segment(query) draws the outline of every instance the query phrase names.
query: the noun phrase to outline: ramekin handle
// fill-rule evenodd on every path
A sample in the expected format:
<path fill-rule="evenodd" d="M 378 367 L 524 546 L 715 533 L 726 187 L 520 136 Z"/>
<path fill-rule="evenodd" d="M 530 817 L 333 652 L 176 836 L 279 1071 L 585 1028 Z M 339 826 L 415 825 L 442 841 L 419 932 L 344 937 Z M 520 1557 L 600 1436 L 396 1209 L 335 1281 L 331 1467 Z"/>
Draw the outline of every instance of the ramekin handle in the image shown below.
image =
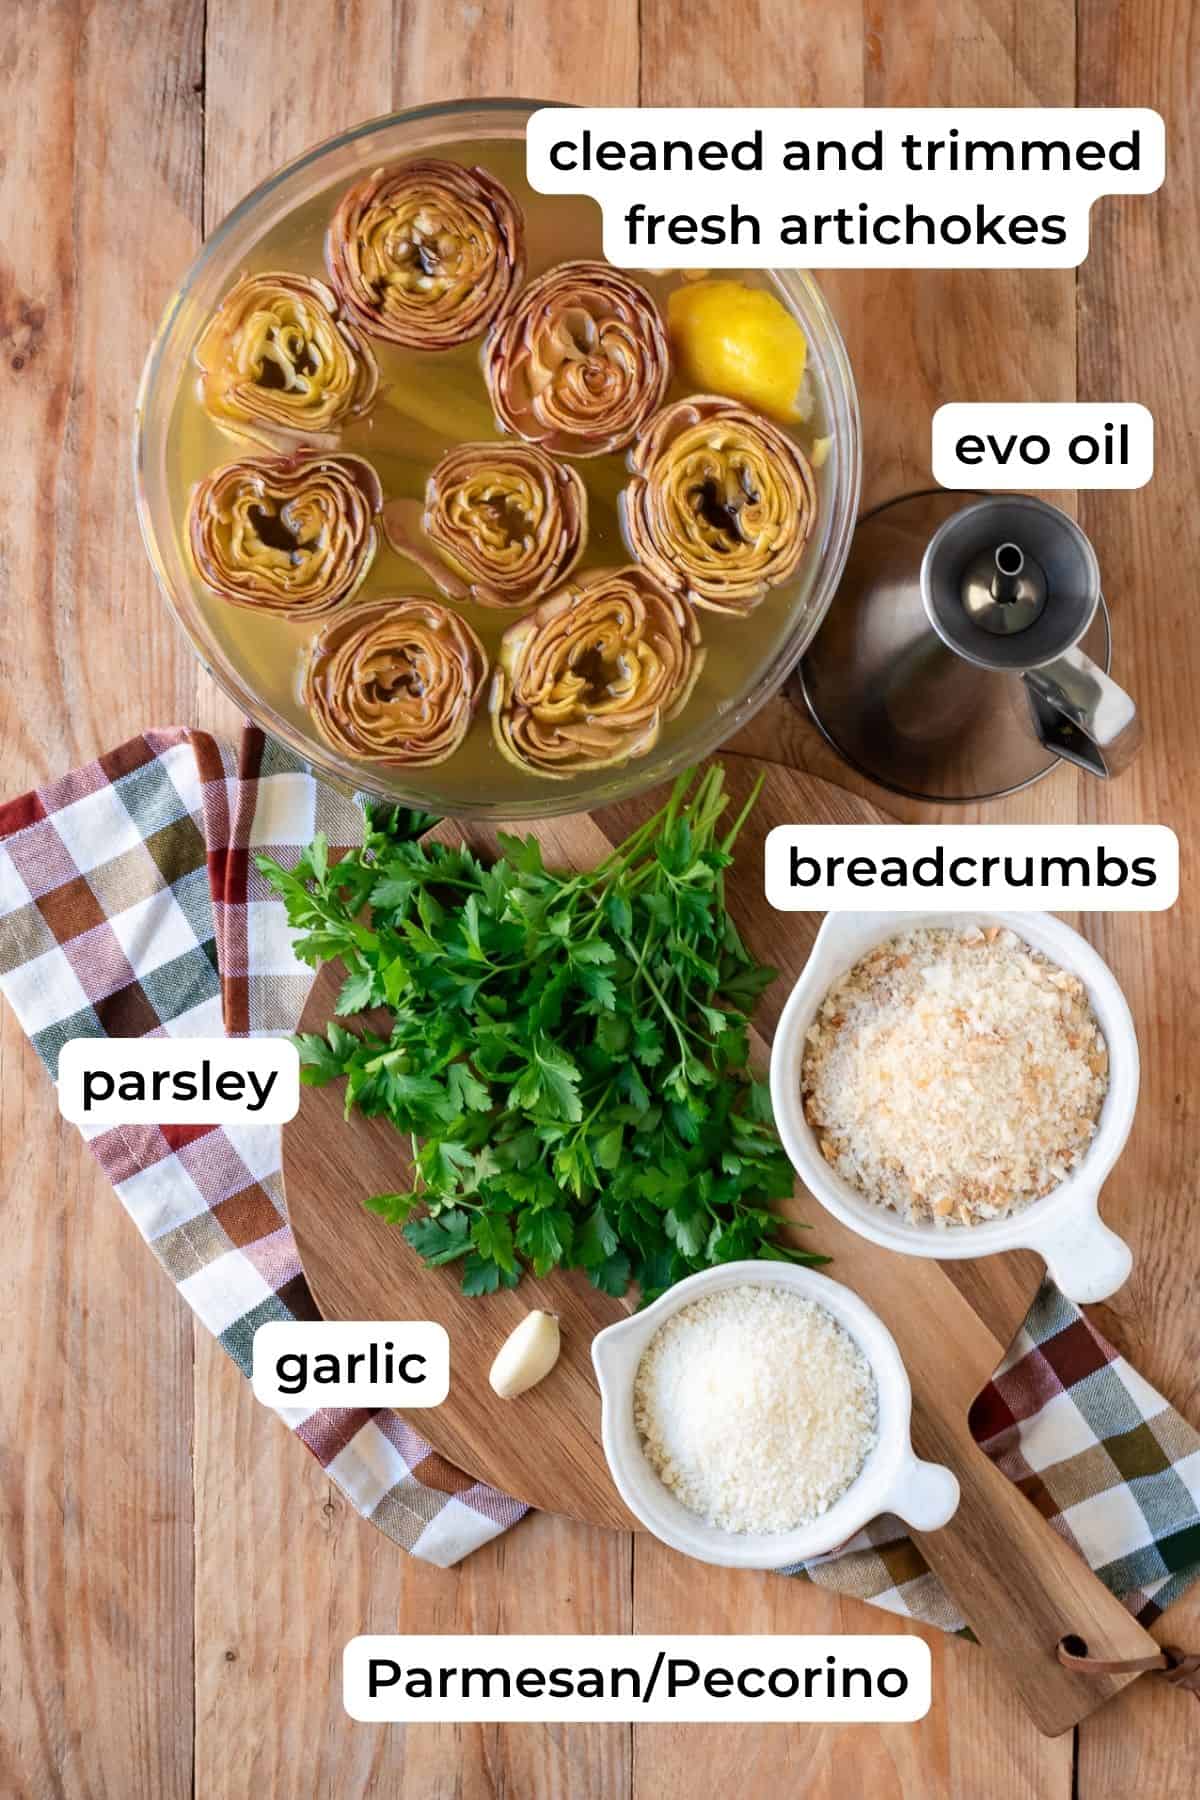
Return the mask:
<path fill-rule="evenodd" d="M 934 1531 L 947 1525 L 958 1508 L 960 1497 L 960 1485 L 952 1471 L 944 1465 L 922 1460 L 911 1454 L 898 1473 L 885 1509 L 898 1516 L 913 1529 L 923 1532 Z"/>
<path fill-rule="evenodd" d="M 1099 1191 L 1085 1191 L 1077 1197 L 1068 1210 L 1041 1230 L 1031 1232 L 1026 1243 L 1044 1258 L 1049 1276 L 1067 1299 L 1081 1305 L 1105 1300 L 1123 1286 L 1133 1267 L 1133 1254 L 1128 1244 L 1102 1221 L 1098 1208 Z"/>

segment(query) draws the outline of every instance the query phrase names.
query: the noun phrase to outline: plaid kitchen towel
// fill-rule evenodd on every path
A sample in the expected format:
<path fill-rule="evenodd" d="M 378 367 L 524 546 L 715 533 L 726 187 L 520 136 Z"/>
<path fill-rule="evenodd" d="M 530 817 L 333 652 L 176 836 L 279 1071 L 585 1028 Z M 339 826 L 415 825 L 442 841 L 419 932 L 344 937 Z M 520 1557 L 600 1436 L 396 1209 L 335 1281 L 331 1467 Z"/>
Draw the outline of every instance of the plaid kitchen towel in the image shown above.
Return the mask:
<path fill-rule="evenodd" d="M 1079 1309 L 1046 1280 L 998 1370 L 973 1405 L 969 1423 L 976 1440 L 1144 1626 L 1149 1626 L 1200 1577 L 1200 1435 L 1112 1347 Z M 898 1519 L 880 1518 L 833 1555 L 784 1571 L 951 1632 L 965 1632 L 965 1624 Z"/>
<path fill-rule="evenodd" d="M 289 866 L 317 830 L 335 847 L 358 841 L 362 816 L 274 742 L 248 729 L 236 754 L 204 734 L 177 729 L 147 733 L 75 774 L 0 809 L 0 986 L 53 1076 L 62 1044 L 72 1037 L 277 1032 L 295 1029 L 313 974 L 293 956 L 283 908 L 255 871 L 252 854 L 264 850 Z M 975 1436 L 1141 1621 L 1153 1621 L 1200 1573 L 1200 1438 L 1049 1284 L 971 1415 Z M 128 1212 L 197 1315 L 248 1374 L 254 1329 L 266 1320 L 316 1316 L 286 1219 L 276 1127 L 92 1129 L 86 1135 Z M 524 1507 L 452 1468 L 392 1412 L 286 1409 L 281 1414 L 359 1511 L 412 1553 L 447 1566 L 521 1518 Z M 882 1518 L 834 1555 L 786 1572 L 949 1631 L 964 1626 L 899 1522 Z"/>
<path fill-rule="evenodd" d="M 295 1030 L 313 974 L 293 957 L 284 912 L 257 873 L 252 856 L 262 850 L 291 865 L 317 830 L 342 847 L 361 838 L 362 815 L 258 730 L 246 730 L 238 756 L 203 733 L 174 729 L 146 733 L 68 777 L 0 809 L 0 986 L 53 1078 L 62 1044 L 76 1036 L 180 1036 L 283 1032 Z M 249 1376 L 254 1332 L 262 1322 L 316 1317 L 284 1208 L 278 1127 L 163 1126 L 84 1129 L 129 1215 L 198 1317 Z M 438 1565 L 452 1564 L 520 1518 L 526 1508 L 449 1466 L 410 1426 L 390 1411 L 288 1408 L 279 1412 L 357 1509 L 405 1549 Z"/>

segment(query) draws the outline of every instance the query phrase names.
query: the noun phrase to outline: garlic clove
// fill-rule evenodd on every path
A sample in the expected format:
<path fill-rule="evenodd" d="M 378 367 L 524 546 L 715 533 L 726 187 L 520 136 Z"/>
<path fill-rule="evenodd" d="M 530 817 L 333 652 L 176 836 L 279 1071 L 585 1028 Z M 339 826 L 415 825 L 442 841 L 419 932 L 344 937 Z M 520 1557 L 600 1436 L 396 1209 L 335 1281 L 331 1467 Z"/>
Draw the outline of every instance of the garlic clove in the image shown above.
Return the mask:
<path fill-rule="evenodd" d="M 489 1380 L 494 1393 L 503 1398 L 517 1397 L 541 1381 L 556 1364 L 560 1351 L 560 1330 L 557 1315 L 533 1309 L 515 1328 L 505 1340 L 491 1366 Z"/>

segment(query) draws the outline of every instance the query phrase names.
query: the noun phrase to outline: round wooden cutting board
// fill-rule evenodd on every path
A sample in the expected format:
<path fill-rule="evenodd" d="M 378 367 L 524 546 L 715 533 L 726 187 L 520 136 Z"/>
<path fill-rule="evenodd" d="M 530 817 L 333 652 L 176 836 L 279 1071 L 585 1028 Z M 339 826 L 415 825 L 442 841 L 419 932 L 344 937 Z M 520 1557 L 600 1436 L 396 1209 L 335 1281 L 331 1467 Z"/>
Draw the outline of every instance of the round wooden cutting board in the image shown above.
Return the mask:
<path fill-rule="evenodd" d="M 485 1298 L 464 1299 L 452 1270 L 427 1270 L 397 1231 L 362 1209 L 363 1197 L 408 1184 L 403 1143 L 385 1124 L 343 1119 L 341 1086 L 303 1090 L 300 1112 L 283 1134 L 287 1202 L 301 1257 L 317 1306 L 330 1319 L 435 1319 L 445 1324 L 451 1339 L 451 1394 L 442 1406 L 412 1414 L 412 1422 L 455 1466 L 537 1506 L 613 1528 L 633 1525 L 610 1481 L 600 1443 L 600 1405 L 589 1359 L 592 1335 L 628 1308 L 600 1294 L 577 1272 L 557 1275 Z M 913 1389 L 913 1443 L 919 1455 L 950 1465 L 960 1480 L 961 1506 L 948 1526 L 918 1538 L 923 1555 L 1046 1734 L 1064 1732 L 1135 1677 L 1132 1673 L 1084 1674 L 1060 1666 L 1054 1647 L 1067 1635 L 1081 1636 L 1101 1662 L 1156 1654 L 1154 1641 L 976 1443 L 970 1432 L 969 1411 L 1023 1318 L 1040 1276 L 1041 1262 L 1024 1252 L 949 1265 L 882 1250 L 841 1224 L 800 1189 L 789 1210 L 813 1228 L 805 1241 L 834 1259 L 830 1273 L 875 1308 L 895 1337 Z M 885 815 L 830 784 L 770 765 L 729 755 L 723 759 L 735 809 L 761 771 L 765 788 L 742 836 L 726 890 L 730 909 L 749 946 L 781 972 L 758 1009 L 751 1053 L 762 1063 L 782 1005 L 810 950 L 819 915 L 773 913 L 763 894 L 763 840 L 772 826 L 794 822 L 879 823 Z M 545 1382 L 513 1402 L 496 1399 L 486 1381 L 492 1359 L 510 1328 L 534 1305 L 558 1312 L 563 1325 L 563 1357 Z M 597 815 L 552 821 L 535 831 L 550 866 L 591 867 L 654 808 L 654 796 Z M 305 1028 L 323 1029 L 332 1011 L 341 972 L 324 971 L 305 1010 Z M 487 829 L 444 824 L 437 834 L 489 855 L 496 846 Z"/>
<path fill-rule="evenodd" d="M 365 1196 L 410 1186 L 406 1144 L 385 1121 L 343 1117 L 343 1084 L 303 1089 L 299 1114 L 284 1131 L 284 1169 L 288 1210 L 308 1284 L 325 1319 L 435 1319 L 446 1325 L 451 1341 L 451 1394 L 441 1406 L 412 1414 L 413 1425 L 454 1465 L 534 1505 L 607 1526 L 635 1525 L 614 1490 L 599 1441 L 600 1402 L 589 1356 L 592 1336 L 632 1307 L 597 1291 L 580 1272 L 556 1272 L 541 1282 L 527 1275 L 517 1289 L 477 1298 L 463 1297 L 455 1270 L 426 1268 L 398 1231 L 362 1207 Z M 725 756 L 731 820 L 760 772 L 766 777 L 763 792 L 738 842 L 734 876 L 728 883 L 728 904 L 753 951 L 784 972 L 761 1003 L 756 1022 L 768 1033 L 821 923 L 821 914 L 775 914 L 763 898 L 763 844 L 769 830 L 780 823 L 881 823 L 887 817 L 869 804 L 824 781 L 750 759 Z M 487 1383 L 491 1361 L 507 1334 L 533 1306 L 558 1313 L 563 1351 L 553 1375 L 515 1402 L 498 1400 Z M 596 815 L 561 818 L 534 827 L 549 866 L 590 867 L 661 804 L 662 790 Z M 302 1030 L 324 1030 L 344 974 L 338 965 L 322 970 L 305 1008 Z M 446 823 L 435 835 L 490 854 L 496 846 L 489 827 Z M 795 1209 L 821 1233 L 821 1210 L 805 1196 Z"/>

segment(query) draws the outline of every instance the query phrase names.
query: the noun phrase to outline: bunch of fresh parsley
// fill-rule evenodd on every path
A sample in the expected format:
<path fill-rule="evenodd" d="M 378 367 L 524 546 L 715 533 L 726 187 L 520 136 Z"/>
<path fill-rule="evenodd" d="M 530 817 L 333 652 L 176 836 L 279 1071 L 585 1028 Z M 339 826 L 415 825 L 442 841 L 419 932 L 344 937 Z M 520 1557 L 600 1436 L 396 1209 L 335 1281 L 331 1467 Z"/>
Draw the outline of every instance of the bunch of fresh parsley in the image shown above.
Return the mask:
<path fill-rule="evenodd" d="M 774 1132 L 767 1089 L 748 1074 L 748 1016 L 774 974 L 749 955 L 724 905 L 724 872 L 756 792 L 722 837 L 723 770 L 680 776 L 666 805 L 593 870 L 566 875 L 545 869 L 537 840 L 500 835 L 501 858 L 487 867 L 466 850 L 418 841 L 392 818 L 369 814 L 363 847 L 333 864 L 319 836 L 291 872 L 262 856 L 257 866 L 285 901 L 299 956 L 315 964 L 340 957 L 347 974 L 335 1007 L 339 1018 L 383 1007 L 391 1026 L 352 1031 L 335 1019 L 324 1034 L 298 1038 L 305 1082 L 346 1081 L 346 1110 L 385 1116 L 412 1141 L 413 1188 L 366 1200 L 433 1266 L 461 1261 L 463 1288 L 474 1295 L 517 1284 L 525 1264 L 540 1276 L 558 1265 L 583 1269 L 598 1288 L 619 1296 L 634 1279 L 647 1301 L 690 1272 L 743 1257 L 823 1262 L 782 1242 L 772 1201 L 792 1193 L 793 1173 Z"/>

